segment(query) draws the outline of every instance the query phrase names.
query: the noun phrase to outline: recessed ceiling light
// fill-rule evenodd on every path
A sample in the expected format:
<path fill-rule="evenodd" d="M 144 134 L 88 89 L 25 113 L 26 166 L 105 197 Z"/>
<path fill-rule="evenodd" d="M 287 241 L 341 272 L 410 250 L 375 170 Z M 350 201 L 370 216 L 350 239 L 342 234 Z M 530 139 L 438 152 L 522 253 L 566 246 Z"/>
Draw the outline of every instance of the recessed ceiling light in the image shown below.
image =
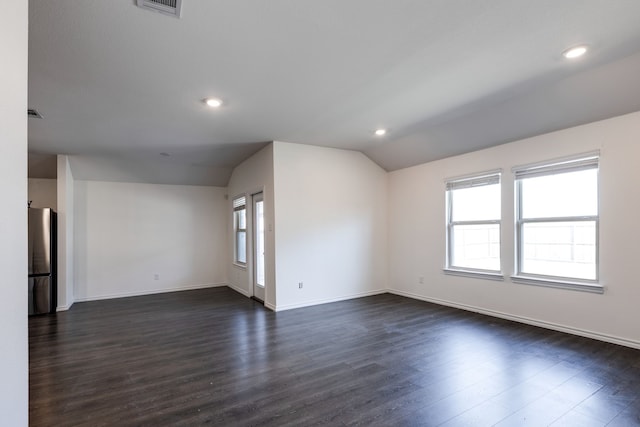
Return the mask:
<path fill-rule="evenodd" d="M 577 58 L 582 56 L 586 53 L 588 49 L 587 46 L 581 45 L 582 46 L 577 46 L 570 48 L 566 50 L 562 53 L 563 56 L 568 59 L 572 59 Z"/>
<path fill-rule="evenodd" d="M 216 108 L 220 107 L 222 105 L 222 101 L 220 99 L 216 98 L 207 98 L 205 101 L 205 102 L 209 107 Z"/>
<path fill-rule="evenodd" d="M 387 132 L 387 130 L 385 129 L 378 129 L 375 131 L 375 135 L 380 136 L 382 136 L 386 134 Z"/>

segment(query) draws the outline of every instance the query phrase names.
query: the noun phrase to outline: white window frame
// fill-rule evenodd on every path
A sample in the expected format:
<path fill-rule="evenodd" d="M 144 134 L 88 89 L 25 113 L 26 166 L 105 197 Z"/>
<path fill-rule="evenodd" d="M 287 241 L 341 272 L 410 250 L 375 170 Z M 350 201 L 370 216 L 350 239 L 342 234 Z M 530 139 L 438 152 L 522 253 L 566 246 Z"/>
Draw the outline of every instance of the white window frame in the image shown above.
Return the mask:
<path fill-rule="evenodd" d="M 446 255 L 444 272 L 447 274 L 471 277 L 477 277 L 495 280 L 503 280 L 502 267 L 503 264 L 501 255 L 502 251 L 502 201 L 500 219 L 492 220 L 453 221 L 453 199 L 450 194 L 452 190 L 498 184 L 501 192 L 501 178 L 502 170 L 498 169 L 476 174 L 453 178 L 445 179 L 446 195 Z M 493 225 L 497 223 L 499 230 L 499 241 L 500 253 L 499 257 L 500 265 L 500 270 L 479 269 L 452 265 L 453 255 L 453 231 L 455 226 L 462 225 Z"/>
<path fill-rule="evenodd" d="M 247 251 L 247 212 L 246 195 L 241 195 L 243 196 L 238 196 L 233 199 L 232 204 L 233 211 L 232 215 L 233 221 L 233 230 L 234 238 L 233 249 L 234 253 L 233 256 L 234 264 L 242 267 L 246 267 Z M 240 261 L 238 255 L 238 236 L 240 232 L 244 232 L 245 240 L 245 261 Z M 245 211 L 245 228 L 238 228 L 238 222 L 236 213 L 243 210 Z"/>
<path fill-rule="evenodd" d="M 523 205 L 522 183 L 523 179 L 594 169 L 599 170 L 599 161 L 600 155 L 599 151 L 595 151 L 565 158 L 517 167 L 513 167 L 515 190 L 515 274 L 511 277 L 513 282 L 518 283 L 568 289 L 599 293 L 603 293 L 604 289 L 599 282 L 599 218 L 600 214 L 599 203 L 599 176 L 597 184 L 598 210 L 597 215 L 574 216 L 541 218 L 532 218 L 526 219 L 522 218 Z M 580 222 L 591 221 L 595 222 L 595 280 L 579 278 L 527 273 L 522 271 L 524 248 L 524 243 L 522 238 L 524 225 L 535 223 Z"/>

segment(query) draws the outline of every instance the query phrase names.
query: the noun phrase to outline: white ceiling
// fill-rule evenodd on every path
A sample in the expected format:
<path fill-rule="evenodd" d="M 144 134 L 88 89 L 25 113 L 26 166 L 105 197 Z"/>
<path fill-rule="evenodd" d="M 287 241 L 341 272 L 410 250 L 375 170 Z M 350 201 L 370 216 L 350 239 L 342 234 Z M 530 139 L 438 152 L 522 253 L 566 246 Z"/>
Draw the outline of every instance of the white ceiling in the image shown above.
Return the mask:
<path fill-rule="evenodd" d="M 76 178 L 124 181 L 226 186 L 233 167 L 272 140 L 359 150 L 389 171 L 550 131 L 640 110 L 640 0 L 341 0 L 183 0 L 182 18 L 178 19 L 139 9 L 133 0 L 30 0 L 29 71 L 29 107 L 37 109 L 45 118 L 29 120 L 29 146 L 31 153 L 73 154 L 72 169 Z M 569 46 L 584 43 L 592 47 L 589 56 L 570 62 L 560 55 Z M 221 97 L 226 105 L 214 112 L 201 101 L 208 96 Z M 372 135 L 378 126 L 391 129 L 383 139 Z"/>

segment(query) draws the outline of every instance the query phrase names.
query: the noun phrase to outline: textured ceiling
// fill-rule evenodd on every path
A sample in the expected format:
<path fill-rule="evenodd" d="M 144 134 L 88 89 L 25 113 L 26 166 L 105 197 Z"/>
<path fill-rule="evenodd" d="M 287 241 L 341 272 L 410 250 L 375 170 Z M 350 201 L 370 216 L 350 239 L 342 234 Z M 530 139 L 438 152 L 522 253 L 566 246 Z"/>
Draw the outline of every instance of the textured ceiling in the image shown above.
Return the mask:
<path fill-rule="evenodd" d="M 184 0 L 181 20 L 140 9 L 131 0 L 30 0 L 29 107 L 42 112 L 44 119 L 29 119 L 29 148 L 32 153 L 72 154 L 72 168 L 75 178 L 158 183 L 226 185 L 233 167 L 272 140 L 360 150 L 389 171 L 550 131 L 640 110 L 640 2 L 636 0 L 415 0 L 268 0 Z M 559 55 L 566 47 L 584 42 L 591 47 L 590 55 L 570 63 Z M 202 103 L 203 97 L 219 96 L 226 104 L 215 112 Z M 378 126 L 391 130 L 383 139 L 372 135 Z"/>

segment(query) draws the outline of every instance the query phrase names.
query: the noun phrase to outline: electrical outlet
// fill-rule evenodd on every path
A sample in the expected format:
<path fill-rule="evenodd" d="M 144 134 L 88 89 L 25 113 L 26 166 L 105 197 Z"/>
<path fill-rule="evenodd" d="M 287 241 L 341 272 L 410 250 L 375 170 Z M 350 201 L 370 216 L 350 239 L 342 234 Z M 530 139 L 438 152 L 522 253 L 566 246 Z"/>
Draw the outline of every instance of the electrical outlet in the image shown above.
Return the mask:
<path fill-rule="evenodd" d="M 303 287 L 303 282 L 299 282 L 298 285 L 299 289 L 302 289 Z"/>
<path fill-rule="evenodd" d="M 160 278 L 159 274 L 154 274 L 153 276 L 154 280 L 157 280 L 155 281 L 159 280 L 159 276 Z"/>
<path fill-rule="evenodd" d="M 424 284 L 424 278 L 423 276 L 419 276 L 418 280 L 419 284 Z"/>

